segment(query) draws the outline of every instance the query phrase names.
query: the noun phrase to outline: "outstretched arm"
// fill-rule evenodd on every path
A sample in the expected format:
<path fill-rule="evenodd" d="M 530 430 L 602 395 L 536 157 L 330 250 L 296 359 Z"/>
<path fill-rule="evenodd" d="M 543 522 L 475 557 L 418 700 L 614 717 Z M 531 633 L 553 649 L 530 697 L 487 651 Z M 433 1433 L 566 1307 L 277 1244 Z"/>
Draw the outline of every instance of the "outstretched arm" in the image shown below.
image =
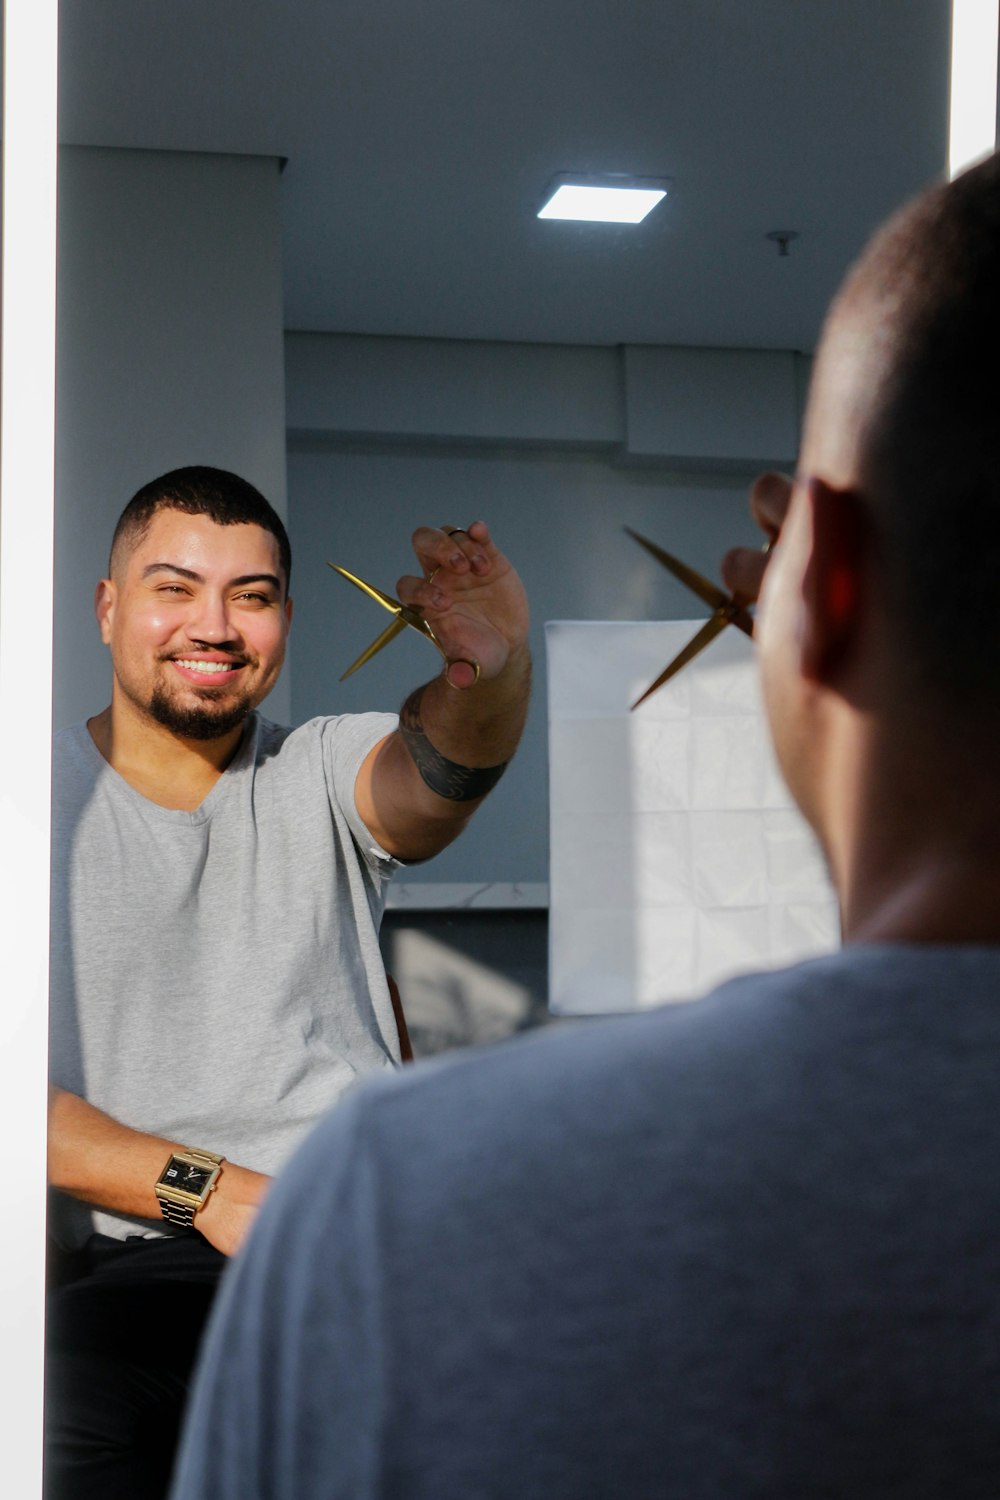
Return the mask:
<path fill-rule="evenodd" d="M 374 748 L 362 766 L 356 788 L 357 809 L 379 843 L 393 856 L 416 861 L 436 854 L 457 836 L 514 753 L 525 722 L 530 689 L 530 658 L 527 645 L 528 609 L 522 583 L 507 558 L 495 547 L 486 524 L 480 521 L 459 532 L 424 527 L 413 534 L 413 545 L 423 576 L 403 576 L 396 586 L 400 601 L 420 611 L 432 628 L 449 660 L 442 674 L 410 695 L 400 713 L 400 728 Z"/>
<path fill-rule="evenodd" d="M 161 1209 L 153 1187 L 170 1155 L 186 1145 L 133 1130 L 73 1093 L 51 1086 L 49 1107 L 48 1168 L 50 1184 L 70 1195 L 113 1212 L 161 1221 Z M 242 1243 L 271 1179 L 227 1160 L 214 1191 L 193 1222 L 206 1239 L 225 1254 L 232 1254 Z"/>

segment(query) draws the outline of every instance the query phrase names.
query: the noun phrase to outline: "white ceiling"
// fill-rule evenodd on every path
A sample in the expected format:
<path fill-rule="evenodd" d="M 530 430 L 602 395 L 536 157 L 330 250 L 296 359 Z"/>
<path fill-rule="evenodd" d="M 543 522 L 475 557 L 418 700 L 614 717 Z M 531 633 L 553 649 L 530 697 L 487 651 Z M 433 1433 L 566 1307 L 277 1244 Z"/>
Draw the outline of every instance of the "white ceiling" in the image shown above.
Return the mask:
<path fill-rule="evenodd" d="M 288 159 L 282 185 L 287 328 L 386 334 L 605 344 L 642 343 L 812 348 L 826 303 L 849 260 L 887 210 L 945 168 L 950 0 L 61 0 L 61 138 L 75 144 L 277 155 Z M 533 217 L 548 179 L 567 170 L 624 171 L 673 178 L 672 196 L 639 228 L 542 222 Z M 789 228 L 800 235 L 782 259 L 766 232 Z"/>

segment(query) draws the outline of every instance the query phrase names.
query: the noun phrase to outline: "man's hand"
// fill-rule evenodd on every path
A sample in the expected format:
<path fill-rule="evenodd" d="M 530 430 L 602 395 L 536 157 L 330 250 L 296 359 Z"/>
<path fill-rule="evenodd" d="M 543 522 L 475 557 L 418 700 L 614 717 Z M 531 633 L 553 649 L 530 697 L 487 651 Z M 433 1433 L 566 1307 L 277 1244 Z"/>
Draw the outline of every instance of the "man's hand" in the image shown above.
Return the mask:
<path fill-rule="evenodd" d="M 161 1208 L 153 1188 L 169 1156 L 184 1146 L 166 1138 L 145 1134 L 122 1124 L 77 1095 L 53 1086 L 50 1090 L 49 1123 L 49 1184 L 79 1199 L 112 1212 L 162 1222 Z M 216 1248 L 229 1255 L 241 1244 L 271 1178 L 226 1160 L 216 1190 L 195 1217 L 194 1224 Z"/>
<path fill-rule="evenodd" d="M 778 541 L 790 501 L 793 481 L 789 475 L 767 471 L 755 480 L 750 492 L 750 507 L 754 518 L 765 534 L 765 550 L 743 547 L 734 548 L 725 555 L 722 565 L 722 576 L 727 587 L 741 602 L 752 603 L 758 598 L 771 547 Z"/>
<path fill-rule="evenodd" d="M 362 764 L 355 787 L 356 805 L 365 824 L 384 849 L 403 860 L 423 860 L 437 853 L 456 837 L 516 749 L 524 724 L 530 691 L 529 614 L 523 586 L 511 563 L 495 546 L 485 523 L 477 520 L 466 530 L 423 527 L 414 532 L 413 543 L 424 577 L 404 576 L 396 584 L 400 602 L 424 614 L 449 659 L 446 671 L 410 695 L 401 713 L 401 729 L 379 743 Z M 480 768 L 492 774 L 477 778 Z"/>
<path fill-rule="evenodd" d="M 201 1210 L 195 1216 L 194 1225 L 214 1247 L 227 1255 L 232 1255 L 240 1248 L 248 1232 L 261 1202 L 272 1181 L 270 1177 L 226 1161 L 223 1166 L 216 1187 Z"/>
<path fill-rule="evenodd" d="M 452 687 L 462 689 L 472 687 L 478 680 L 472 663 L 478 663 L 481 680 L 494 680 L 505 668 L 512 651 L 524 647 L 528 635 L 528 606 L 522 583 L 507 558 L 495 547 L 485 522 L 475 521 L 465 530 L 422 527 L 413 534 L 412 543 L 424 576 L 405 575 L 396 583 L 399 601 L 420 612 L 433 629 L 449 659 L 448 680 Z"/>

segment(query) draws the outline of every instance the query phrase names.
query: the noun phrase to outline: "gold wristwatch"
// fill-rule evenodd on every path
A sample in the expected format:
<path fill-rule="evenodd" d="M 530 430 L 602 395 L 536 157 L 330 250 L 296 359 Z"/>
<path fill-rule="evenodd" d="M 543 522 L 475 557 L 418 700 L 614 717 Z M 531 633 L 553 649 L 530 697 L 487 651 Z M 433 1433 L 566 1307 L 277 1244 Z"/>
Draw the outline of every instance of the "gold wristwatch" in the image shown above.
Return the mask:
<path fill-rule="evenodd" d="M 225 1158 L 204 1150 L 189 1148 L 182 1148 L 171 1155 L 153 1188 L 159 1201 L 163 1217 L 168 1223 L 189 1228 L 193 1227 L 195 1215 L 202 1208 L 217 1185 Z"/>

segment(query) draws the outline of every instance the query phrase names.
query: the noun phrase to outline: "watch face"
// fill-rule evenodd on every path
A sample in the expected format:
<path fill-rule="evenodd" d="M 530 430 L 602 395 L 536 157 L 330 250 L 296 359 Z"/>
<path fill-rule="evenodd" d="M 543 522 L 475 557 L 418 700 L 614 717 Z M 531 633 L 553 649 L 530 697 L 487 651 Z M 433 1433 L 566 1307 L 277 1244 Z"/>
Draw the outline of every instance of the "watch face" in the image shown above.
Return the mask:
<path fill-rule="evenodd" d="M 161 1179 L 165 1185 L 196 1195 L 201 1195 L 210 1179 L 214 1169 L 199 1166 L 173 1158 L 166 1169 Z"/>

